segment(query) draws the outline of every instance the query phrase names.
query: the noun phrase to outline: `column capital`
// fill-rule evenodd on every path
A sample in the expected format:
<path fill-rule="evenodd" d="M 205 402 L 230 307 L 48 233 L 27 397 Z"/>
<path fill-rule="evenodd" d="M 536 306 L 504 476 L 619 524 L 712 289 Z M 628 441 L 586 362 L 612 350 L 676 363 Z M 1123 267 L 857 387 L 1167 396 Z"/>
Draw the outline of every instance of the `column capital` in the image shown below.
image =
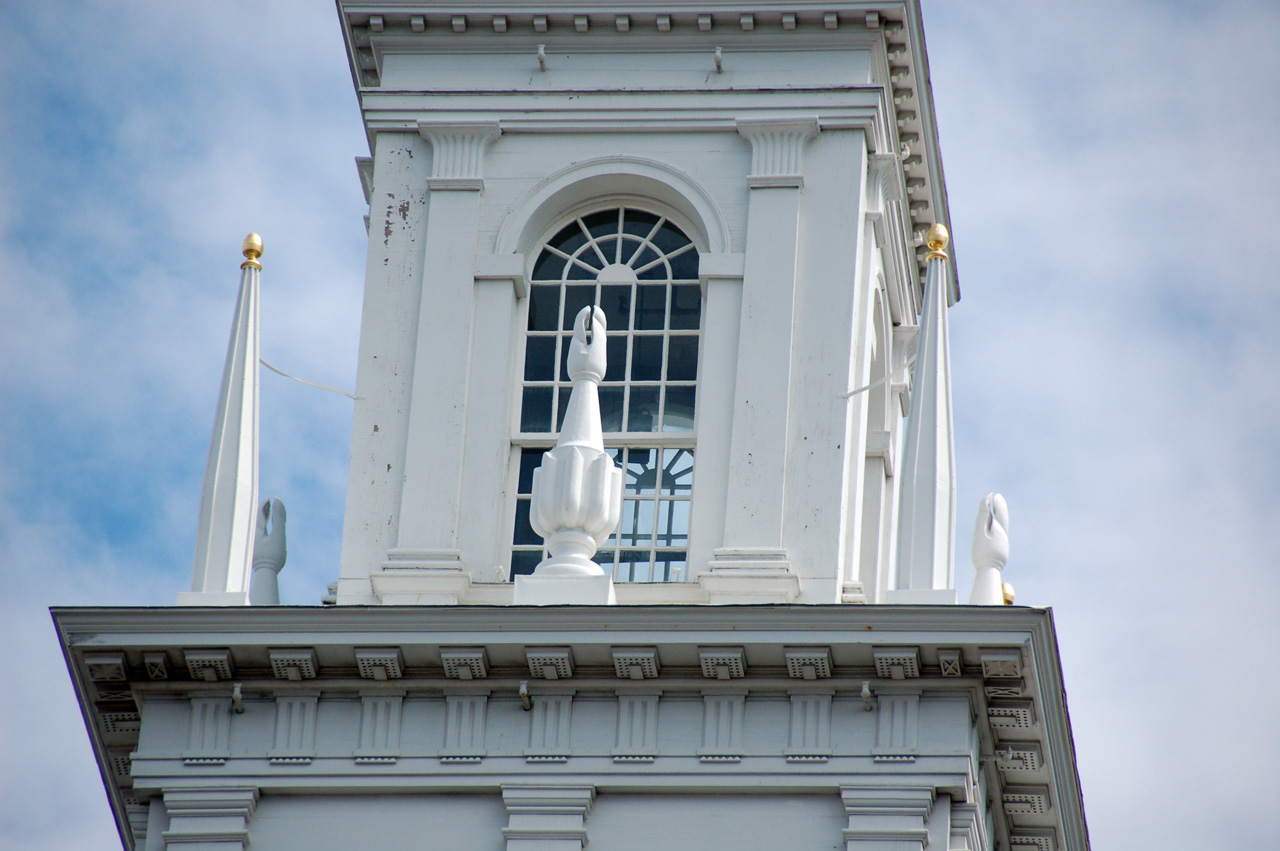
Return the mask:
<path fill-rule="evenodd" d="M 741 119 L 736 122 L 738 133 L 752 144 L 752 170 L 747 180 L 749 188 L 799 188 L 803 186 L 802 156 L 805 144 L 820 133 L 817 117 L 798 119 Z"/>
<path fill-rule="evenodd" d="M 418 122 L 418 133 L 431 144 L 433 150 L 432 173 L 427 186 L 433 191 L 449 190 L 476 191 L 483 189 L 483 158 L 489 143 L 501 135 L 501 130 L 497 122 L 436 122 L 423 119 Z"/>
<path fill-rule="evenodd" d="M 502 831 L 508 851 L 581 851 L 587 840 L 587 832 L 583 823 L 595 797 L 595 786 L 515 785 L 502 787 L 503 800 L 509 814 L 509 825 Z"/>
<path fill-rule="evenodd" d="M 162 796 L 169 818 L 169 829 L 162 834 L 167 847 L 172 848 L 184 844 L 195 844 L 204 849 L 243 849 L 248 843 L 248 824 L 254 813 L 259 799 L 259 789 L 253 786 L 239 787 L 199 787 L 165 790 Z"/>
<path fill-rule="evenodd" d="M 932 787 L 855 787 L 841 786 L 840 793 L 849 821 L 843 835 L 848 851 L 855 851 L 866 843 L 874 847 L 885 847 L 886 842 L 903 851 L 922 851 L 929 840 L 925 823 L 932 809 L 936 794 Z"/>

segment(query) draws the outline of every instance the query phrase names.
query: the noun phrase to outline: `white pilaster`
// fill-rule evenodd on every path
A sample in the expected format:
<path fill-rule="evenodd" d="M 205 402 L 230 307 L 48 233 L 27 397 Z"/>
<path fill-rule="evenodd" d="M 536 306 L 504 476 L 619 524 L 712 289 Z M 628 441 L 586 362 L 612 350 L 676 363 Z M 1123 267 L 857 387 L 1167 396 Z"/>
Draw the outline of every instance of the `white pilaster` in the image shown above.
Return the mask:
<path fill-rule="evenodd" d="M 445 584 L 457 584 L 448 574 L 465 572 L 458 548 L 458 525 L 465 437 L 469 359 L 475 292 L 475 235 L 477 231 L 484 151 L 501 132 L 495 123 L 435 123 L 421 121 L 418 130 L 432 145 L 432 174 L 427 182 L 431 195 L 423 252 L 430 261 L 424 268 L 422 301 L 418 317 L 397 541 L 384 567 L 403 574 L 407 570 L 423 570 L 429 583 L 433 573 L 443 572 Z"/>
<path fill-rule="evenodd" d="M 227 353 L 203 485 L 198 526 L 191 592 L 179 593 L 177 605 L 247 605 L 253 558 L 255 515 L 257 509 L 259 404 L 259 303 L 261 239 L 252 233 L 245 241 L 240 289 Z"/>
<path fill-rule="evenodd" d="M 249 843 L 249 824 L 258 803 L 259 794 L 257 787 L 197 787 L 163 791 L 163 798 L 169 819 L 169 827 L 163 834 L 166 849 L 181 849 L 185 851 L 243 851 Z"/>
<path fill-rule="evenodd" d="M 528 786 L 503 786 L 503 800 L 509 815 L 509 824 L 502 832 L 506 842 L 506 851 L 580 851 L 586 845 L 587 835 L 585 820 L 594 801 L 595 791 L 593 786 L 575 786 L 532 785 Z"/>
<path fill-rule="evenodd" d="M 819 132 L 815 121 L 739 121 L 738 132 L 752 144 L 752 172 L 746 180 L 750 189 L 737 369 L 735 384 L 726 513 L 722 546 L 713 555 L 710 572 L 700 578 L 715 602 L 733 602 L 740 584 L 744 602 L 760 598 L 746 590 L 753 585 L 761 587 L 771 579 L 778 587 L 765 597 L 775 602 L 790 602 L 799 591 L 783 541 L 787 430 L 796 278 L 800 193 L 803 182 L 803 148 Z"/>
<path fill-rule="evenodd" d="M 905 432 L 901 476 L 896 586 L 898 592 L 943 591 L 954 588 L 955 466 L 947 313 L 947 257 L 944 250 L 949 240 L 945 227 L 936 225 L 930 229 L 926 279 L 909 414 Z M 889 602 L 912 602 L 900 593 L 890 597 Z M 948 602 L 955 602 L 953 591 Z"/>

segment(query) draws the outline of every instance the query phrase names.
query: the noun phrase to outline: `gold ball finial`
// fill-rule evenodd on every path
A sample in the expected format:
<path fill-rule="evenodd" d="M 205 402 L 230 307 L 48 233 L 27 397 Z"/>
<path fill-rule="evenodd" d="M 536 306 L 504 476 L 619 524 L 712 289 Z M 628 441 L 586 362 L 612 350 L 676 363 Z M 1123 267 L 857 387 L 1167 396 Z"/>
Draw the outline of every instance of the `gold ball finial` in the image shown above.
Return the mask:
<path fill-rule="evenodd" d="M 928 230 L 925 241 L 930 251 L 927 259 L 946 259 L 945 249 L 949 246 L 950 237 L 948 230 L 942 223 L 935 223 Z"/>
<path fill-rule="evenodd" d="M 1014 587 L 1011 583 L 1005 582 L 1001 584 L 1004 603 L 1006 605 L 1011 605 L 1014 603 L 1015 595 L 1015 591 Z"/>
<path fill-rule="evenodd" d="M 256 233 L 250 233 L 244 240 L 242 244 L 242 253 L 246 259 L 241 268 L 248 266 L 261 270 L 261 264 L 257 261 L 263 252 L 263 242 L 261 236 Z"/>

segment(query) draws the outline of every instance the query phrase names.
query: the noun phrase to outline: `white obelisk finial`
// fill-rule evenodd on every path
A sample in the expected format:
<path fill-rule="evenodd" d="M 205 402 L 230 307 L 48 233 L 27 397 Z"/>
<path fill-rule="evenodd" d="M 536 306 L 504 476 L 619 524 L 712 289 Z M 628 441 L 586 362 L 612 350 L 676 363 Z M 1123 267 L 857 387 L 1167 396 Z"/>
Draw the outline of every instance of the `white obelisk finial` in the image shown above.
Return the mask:
<path fill-rule="evenodd" d="M 203 485 L 191 591 L 178 594 L 178 605 L 247 605 L 253 555 L 258 479 L 259 384 L 259 288 L 263 242 L 255 232 L 244 239 L 241 284 L 225 365 Z"/>
<path fill-rule="evenodd" d="M 606 319 L 600 308 L 586 307 L 577 315 L 567 366 L 573 386 L 556 447 L 546 453 L 539 468 L 534 472 L 530 519 L 534 530 L 546 540 L 549 555 L 536 567 L 533 575 L 516 577 L 515 602 L 521 604 L 613 603 L 612 579 L 591 558 L 619 523 L 621 508 L 622 473 L 604 450 L 597 388 L 606 373 Z M 587 340 L 586 319 L 592 316 L 591 340 Z"/>
<path fill-rule="evenodd" d="M 947 247 L 950 237 L 944 225 L 933 224 L 926 237 L 929 252 L 909 414 L 906 426 L 901 474 L 896 581 L 898 590 L 939 590 L 954 589 L 955 470 L 947 311 Z"/>

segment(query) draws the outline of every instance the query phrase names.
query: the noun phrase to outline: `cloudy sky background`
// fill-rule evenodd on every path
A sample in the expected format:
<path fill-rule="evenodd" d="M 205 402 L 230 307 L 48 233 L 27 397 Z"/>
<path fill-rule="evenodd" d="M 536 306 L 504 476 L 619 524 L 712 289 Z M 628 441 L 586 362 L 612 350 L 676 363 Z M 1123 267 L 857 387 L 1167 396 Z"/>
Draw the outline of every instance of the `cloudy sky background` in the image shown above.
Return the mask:
<path fill-rule="evenodd" d="M 1276 548 L 1280 523 L 1280 287 L 1276 272 L 1280 118 L 1280 7 L 1270 3 L 1077 2 L 925 2 L 926 29 L 964 300 L 951 312 L 960 487 L 958 577 L 965 588 L 971 517 L 981 494 L 1000 489 L 1011 503 L 1013 555 L 1007 574 L 1021 603 L 1054 607 L 1094 848 L 1270 848 L 1280 834 L 1271 781 L 1280 751 L 1280 627 Z M 353 388 L 364 255 L 363 202 L 352 158 L 367 151 L 332 3 L 12 4 L 0 20 L 0 630 L 7 651 L 0 659 L 0 846 L 13 850 L 116 849 L 119 844 L 46 608 L 50 605 L 170 604 L 188 585 L 201 479 L 238 280 L 239 242 L 250 229 L 264 234 L 263 355 L 286 371 L 335 386 Z M 289 502 L 290 560 L 280 579 L 285 603 L 315 604 L 337 572 L 351 402 L 263 373 L 261 491 Z"/>

